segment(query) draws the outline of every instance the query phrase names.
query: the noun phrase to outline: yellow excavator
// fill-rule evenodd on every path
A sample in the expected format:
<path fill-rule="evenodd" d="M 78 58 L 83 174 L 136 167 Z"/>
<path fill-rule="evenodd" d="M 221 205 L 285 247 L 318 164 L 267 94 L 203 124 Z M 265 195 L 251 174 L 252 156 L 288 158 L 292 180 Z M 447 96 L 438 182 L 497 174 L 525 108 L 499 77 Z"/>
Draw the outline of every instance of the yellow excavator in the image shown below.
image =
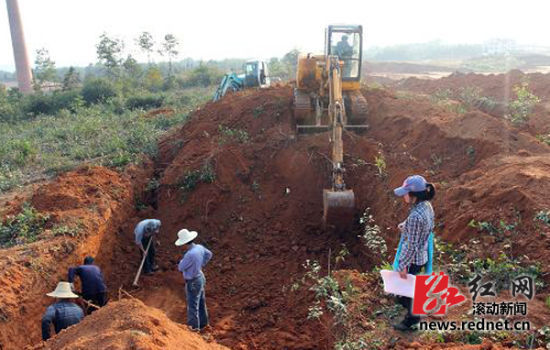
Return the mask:
<path fill-rule="evenodd" d="M 362 25 L 329 25 L 326 30 L 325 37 L 325 54 L 302 54 L 298 56 L 297 68 L 296 87 L 294 91 L 294 115 L 297 133 L 329 132 L 329 139 L 332 149 L 332 162 L 331 189 L 323 189 L 323 224 L 338 227 L 346 227 L 352 222 L 355 206 L 355 198 L 353 190 L 347 188 L 343 178 L 345 173 L 343 141 L 342 137 L 344 130 L 361 131 L 366 129 L 367 107 L 367 102 L 360 91 L 362 56 Z"/>

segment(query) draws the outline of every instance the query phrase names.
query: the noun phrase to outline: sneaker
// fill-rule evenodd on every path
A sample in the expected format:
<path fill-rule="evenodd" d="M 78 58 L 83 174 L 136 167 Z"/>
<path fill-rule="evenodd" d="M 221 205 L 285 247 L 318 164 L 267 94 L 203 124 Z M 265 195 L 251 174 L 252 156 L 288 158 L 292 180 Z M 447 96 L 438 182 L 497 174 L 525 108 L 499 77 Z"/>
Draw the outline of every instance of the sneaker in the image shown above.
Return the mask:
<path fill-rule="evenodd" d="M 159 270 L 159 266 L 157 265 L 155 265 L 152 269 L 152 271 L 156 271 Z"/>

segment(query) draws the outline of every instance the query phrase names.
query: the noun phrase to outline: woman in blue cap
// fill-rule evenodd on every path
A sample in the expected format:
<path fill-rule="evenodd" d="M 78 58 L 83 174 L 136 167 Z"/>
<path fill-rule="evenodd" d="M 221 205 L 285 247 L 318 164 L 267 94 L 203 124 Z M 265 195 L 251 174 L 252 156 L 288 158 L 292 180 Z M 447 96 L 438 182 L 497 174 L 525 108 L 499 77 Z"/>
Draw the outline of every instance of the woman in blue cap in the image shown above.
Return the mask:
<path fill-rule="evenodd" d="M 403 279 L 407 279 L 407 273 L 414 275 L 418 274 L 424 267 L 426 274 L 432 273 L 433 243 L 434 213 L 430 200 L 435 196 L 435 189 L 433 185 L 429 183 L 421 175 L 413 175 L 406 179 L 401 187 L 395 189 L 394 192 L 397 196 L 403 197 L 404 201 L 411 206 L 407 219 L 397 226 L 401 232 L 401 237 L 398 249 L 393 266 L 394 270 L 398 271 Z M 407 314 L 402 322 L 393 327 L 398 330 L 409 330 L 420 321 L 420 317 L 412 315 L 412 299 L 407 297 L 399 297 L 398 302 L 408 309 Z"/>

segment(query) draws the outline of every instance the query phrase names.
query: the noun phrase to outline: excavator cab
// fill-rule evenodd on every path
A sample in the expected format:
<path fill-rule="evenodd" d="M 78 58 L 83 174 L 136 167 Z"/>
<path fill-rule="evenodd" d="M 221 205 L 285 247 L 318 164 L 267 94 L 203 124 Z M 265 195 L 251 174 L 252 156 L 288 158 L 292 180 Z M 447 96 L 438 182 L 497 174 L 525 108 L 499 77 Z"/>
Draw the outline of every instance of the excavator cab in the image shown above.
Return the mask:
<path fill-rule="evenodd" d="M 343 62 L 342 79 L 343 82 L 359 82 L 361 78 L 362 48 L 362 26 L 358 25 L 331 25 L 326 29 L 325 48 L 325 52 L 327 56 L 334 55 L 339 57 L 339 60 Z"/>
<path fill-rule="evenodd" d="M 267 64 L 266 62 L 259 60 L 254 60 L 248 61 L 244 64 L 244 73 L 245 75 L 244 80 L 244 84 L 245 88 L 254 87 L 266 87 L 270 85 Z"/>

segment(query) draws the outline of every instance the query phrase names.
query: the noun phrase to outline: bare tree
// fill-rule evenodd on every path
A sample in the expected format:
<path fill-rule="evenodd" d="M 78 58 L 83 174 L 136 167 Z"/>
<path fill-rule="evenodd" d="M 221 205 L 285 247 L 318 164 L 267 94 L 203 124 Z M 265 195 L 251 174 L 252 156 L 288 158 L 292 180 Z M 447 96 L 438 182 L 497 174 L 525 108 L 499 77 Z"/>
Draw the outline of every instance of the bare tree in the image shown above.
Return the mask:
<path fill-rule="evenodd" d="M 169 77 L 172 77 L 172 59 L 178 57 L 176 56 L 180 53 L 179 52 L 176 48 L 180 45 L 176 37 L 172 34 L 166 34 L 164 38 L 164 42 L 162 43 L 162 47 L 159 51 L 159 53 L 163 56 L 168 56 L 169 62 Z"/>
<path fill-rule="evenodd" d="M 148 63 L 151 64 L 151 54 L 152 54 L 155 43 L 152 36 L 149 32 L 143 31 L 139 37 L 136 41 L 138 45 L 143 52 L 147 54 L 148 59 Z"/>

